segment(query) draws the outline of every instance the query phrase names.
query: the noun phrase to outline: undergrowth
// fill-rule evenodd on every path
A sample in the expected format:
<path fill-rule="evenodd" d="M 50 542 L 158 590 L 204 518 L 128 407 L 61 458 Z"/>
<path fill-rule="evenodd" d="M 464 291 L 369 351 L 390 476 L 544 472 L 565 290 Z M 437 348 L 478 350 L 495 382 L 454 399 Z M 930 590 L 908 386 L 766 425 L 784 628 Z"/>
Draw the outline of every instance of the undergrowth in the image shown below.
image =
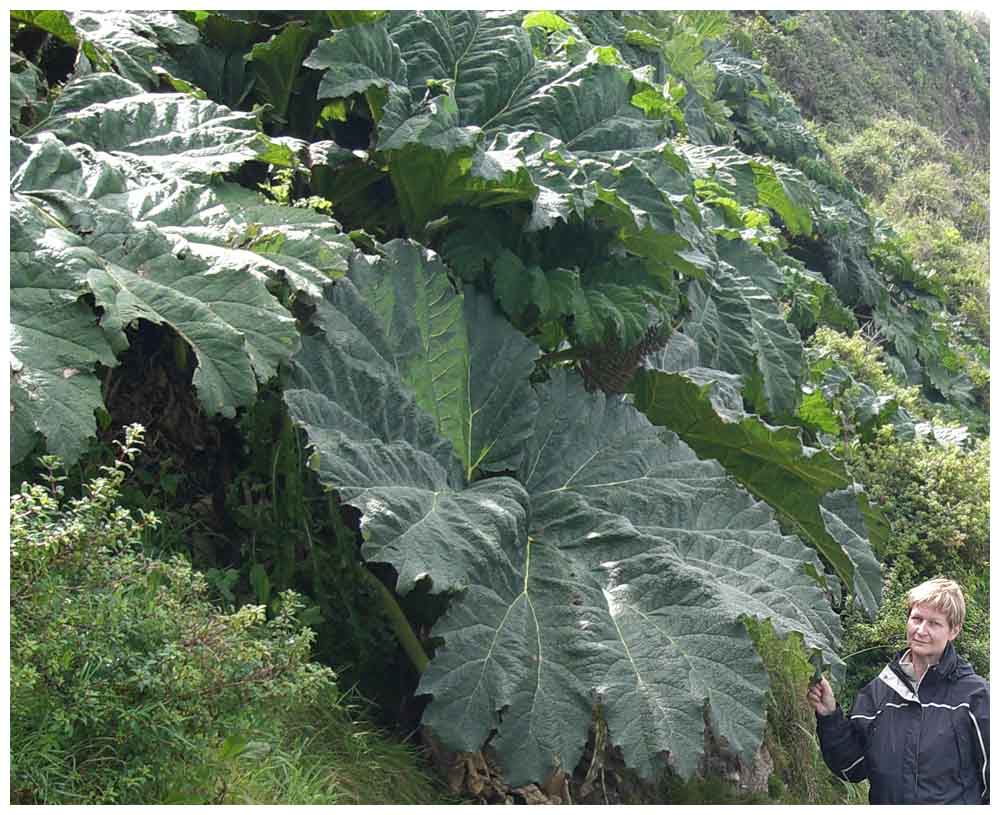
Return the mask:
<path fill-rule="evenodd" d="M 131 426 L 113 464 L 87 482 L 81 498 L 67 498 L 57 459 L 46 457 L 44 483 L 24 484 L 11 500 L 11 803 L 73 804 L 168 803 L 427 803 L 445 800 L 413 748 L 390 740 L 362 719 L 359 707 L 339 689 L 334 671 L 311 660 L 314 632 L 299 619 L 305 603 L 290 590 L 277 597 L 269 620 L 264 605 L 249 605 L 224 613 L 210 602 L 207 580 L 179 554 L 163 561 L 141 553 L 142 536 L 157 525 L 155 514 L 127 511 L 119 505 L 121 488 L 142 444 L 142 428 Z"/>
<path fill-rule="evenodd" d="M 793 634 L 785 638 L 779 637 L 769 622 L 747 620 L 746 624 L 767 670 L 770 684 L 767 703 L 767 719 L 764 744 L 774 763 L 774 768 L 769 780 L 768 798 L 784 804 L 838 804 L 854 802 L 858 792 L 857 785 L 845 784 L 830 773 L 823 761 L 816 732 L 815 714 L 806 700 L 809 681 L 814 669 L 806 657 L 801 636 Z M 867 803 L 867 790 L 862 799 Z"/>

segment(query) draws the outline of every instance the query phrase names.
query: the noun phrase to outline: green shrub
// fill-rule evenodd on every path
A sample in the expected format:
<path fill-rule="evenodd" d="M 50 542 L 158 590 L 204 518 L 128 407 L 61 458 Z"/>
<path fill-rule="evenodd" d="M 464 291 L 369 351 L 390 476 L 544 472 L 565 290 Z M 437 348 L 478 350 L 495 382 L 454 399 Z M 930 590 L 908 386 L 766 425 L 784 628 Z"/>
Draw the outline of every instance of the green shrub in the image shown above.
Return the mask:
<path fill-rule="evenodd" d="M 894 223 L 908 215 L 919 214 L 925 218 L 943 219 L 954 224 L 962 215 L 962 202 L 959 196 L 961 180 L 952 173 L 947 165 L 941 162 L 929 162 L 909 169 L 890 185 L 884 197 L 882 209 Z"/>
<path fill-rule="evenodd" d="M 923 415 L 919 387 L 900 384 L 886 368 L 882 347 L 867 337 L 862 331 L 849 335 L 822 325 L 808 340 L 806 346 L 807 358 L 812 366 L 824 360 L 832 360 L 845 367 L 856 380 L 867 385 L 877 392 L 891 396 L 903 407 L 915 415 Z"/>
<path fill-rule="evenodd" d="M 971 342 L 984 350 L 985 366 L 988 372 L 989 310 L 989 280 L 990 268 L 988 239 L 975 241 L 964 238 L 952 221 L 925 214 L 899 215 L 893 227 L 899 236 L 901 248 L 913 259 L 915 269 L 921 277 L 932 280 L 944 291 L 950 311 L 958 315 L 972 333 Z"/>
<path fill-rule="evenodd" d="M 951 163 L 957 161 L 943 140 L 929 129 L 912 120 L 897 116 L 890 116 L 877 119 L 848 142 L 832 147 L 832 156 L 835 163 L 853 184 L 877 201 L 885 199 L 894 183 L 912 171 L 930 164 L 939 164 L 944 172 L 938 174 L 945 178 L 950 175 Z"/>
<path fill-rule="evenodd" d="M 876 620 L 870 622 L 854 610 L 845 614 L 844 652 L 850 654 L 843 704 L 849 704 L 859 688 L 875 676 L 893 652 L 905 647 L 906 592 L 926 579 L 941 575 L 955 579 L 964 588 L 968 617 L 955 646 L 983 677 L 989 674 L 989 442 L 981 440 L 971 449 L 895 439 L 890 428 L 883 428 L 875 443 L 857 449 L 856 475 L 865 485 L 871 499 L 884 513 L 893 532 L 879 555 L 885 564 L 883 603 Z"/>
<path fill-rule="evenodd" d="M 151 559 L 137 548 L 145 531 L 157 522 L 151 514 L 132 514 L 117 506 L 121 486 L 142 441 L 141 428 L 131 427 L 116 462 L 86 485 L 82 498 L 67 499 L 53 458 L 44 459 L 48 484 L 24 485 L 11 499 L 11 798 L 14 803 L 75 804 L 194 802 L 422 803 L 439 797 L 431 781 L 420 773 L 410 749 L 390 744 L 355 722 L 331 669 L 309 660 L 314 633 L 296 619 L 303 604 L 293 592 L 283 593 L 270 621 L 263 606 L 247 606 L 225 614 L 209 603 L 206 579 L 178 555 L 167 561 Z M 399 771 L 387 776 L 386 765 Z"/>
<path fill-rule="evenodd" d="M 830 147 L 831 158 L 848 179 L 883 206 L 883 213 L 893 221 L 922 212 L 931 212 L 955 222 L 965 238 L 977 241 L 988 234 L 989 172 L 981 164 L 983 160 L 950 147 L 941 136 L 913 120 L 897 116 L 889 116 L 878 119 L 846 142 Z"/>
<path fill-rule="evenodd" d="M 905 555 L 914 565 L 917 575 L 927 578 L 940 574 L 962 573 L 989 561 L 989 450 L 987 441 L 979 441 L 969 451 L 954 445 L 944 446 L 918 441 L 901 441 L 894 438 L 891 428 L 882 428 L 875 443 L 859 449 L 856 463 L 856 475 L 890 523 L 893 535 L 878 555 L 890 565 Z"/>

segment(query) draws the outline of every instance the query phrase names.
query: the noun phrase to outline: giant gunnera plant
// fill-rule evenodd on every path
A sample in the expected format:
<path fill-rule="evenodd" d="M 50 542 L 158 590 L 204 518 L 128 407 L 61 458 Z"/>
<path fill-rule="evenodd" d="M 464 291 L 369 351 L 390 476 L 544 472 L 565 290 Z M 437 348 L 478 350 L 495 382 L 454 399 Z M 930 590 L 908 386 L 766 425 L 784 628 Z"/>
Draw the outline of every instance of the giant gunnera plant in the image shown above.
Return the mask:
<path fill-rule="evenodd" d="M 879 236 L 856 203 L 776 155 L 748 150 L 768 128 L 783 128 L 812 168 L 823 156 L 753 60 L 730 41 L 725 12 L 500 13 L 472 11 L 316 12 L 11 12 L 17 43 L 41 31 L 49 45 L 12 64 L 11 213 L 11 450 L 14 463 L 43 448 L 74 462 L 95 432 L 110 378 L 143 324 L 161 325 L 188 362 L 190 386 L 206 416 L 233 417 L 254 403 L 262 382 L 278 386 L 320 483 L 356 512 L 363 561 L 390 566 L 397 596 L 420 589 L 447 598 L 447 609 L 430 631 L 417 694 L 430 698 L 421 720 L 449 750 L 478 751 L 488 744 L 513 787 L 578 764 L 596 716 L 629 766 L 648 778 L 665 768 L 690 776 L 704 751 L 706 732 L 748 760 L 763 740 L 768 678 L 745 623 L 767 620 L 780 637 L 797 631 L 806 650 L 841 676 L 839 605 L 850 600 L 872 615 L 880 602 L 881 574 L 869 541 L 885 530 L 844 464 L 797 415 L 806 384 L 802 337 L 822 324 L 848 331 L 873 312 L 905 342 L 889 347 L 919 379 L 924 364 L 888 273 L 870 259 Z M 59 76 L 45 58 L 53 51 L 71 57 Z"/>

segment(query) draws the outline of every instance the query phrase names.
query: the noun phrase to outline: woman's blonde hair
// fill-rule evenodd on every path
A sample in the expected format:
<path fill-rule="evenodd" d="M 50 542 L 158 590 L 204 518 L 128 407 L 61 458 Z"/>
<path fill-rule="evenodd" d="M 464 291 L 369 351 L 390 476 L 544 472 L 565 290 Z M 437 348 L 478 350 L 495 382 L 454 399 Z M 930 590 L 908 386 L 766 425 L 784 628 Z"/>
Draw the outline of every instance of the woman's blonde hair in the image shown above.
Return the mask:
<path fill-rule="evenodd" d="M 906 596 L 908 614 L 915 605 L 926 605 L 936 609 L 945 615 L 952 629 L 961 627 L 965 618 L 965 602 L 963 593 L 959 584 L 952 580 L 942 577 L 936 577 L 921 584 L 911 589 Z"/>

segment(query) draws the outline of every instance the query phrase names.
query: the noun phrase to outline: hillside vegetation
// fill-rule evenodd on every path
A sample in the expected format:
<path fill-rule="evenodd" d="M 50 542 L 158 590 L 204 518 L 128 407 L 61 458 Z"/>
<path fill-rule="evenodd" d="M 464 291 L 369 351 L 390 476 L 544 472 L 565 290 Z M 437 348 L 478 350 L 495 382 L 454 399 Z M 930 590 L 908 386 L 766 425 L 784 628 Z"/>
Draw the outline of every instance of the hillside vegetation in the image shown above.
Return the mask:
<path fill-rule="evenodd" d="M 915 122 L 952 144 L 989 160 L 990 58 L 989 21 L 982 13 L 950 11 L 859 11 L 848 13 L 825 11 L 749 13 L 746 20 L 756 48 L 764 59 L 767 72 L 795 99 L 805 118 L 830 129 L 833 141 L 847 141 L 882 117 L 892 115 Z"/>
<path fill-rule="evenodd" d="M 955 353 L 974 386 L 975 411 L 958 410 L 936 399 L 930 406 L 900 378 L 891 386 L 892 359 L 884 355 L 886 336 L 870 332 L 861 344 L 820 330 L 812 341 L 814 359 L 840 358 L 860 380 L 877 389 L 888 389 L 909 410 L 954 417 L 973 432 L 940 447 L 883 429 L 853 448 L 856 473 L 888 517 L 893 533 L 891 542 L 879 552 L 887 582 L 883 607 L 874 623 L 847 615 L 845 651 L 862 653 L 850 663 L 843 702 L 848 704 L 858 686 L 879 669 L 890 646 L 904 642 L 903 603 L 907 588 L 933 575 L 948 574 L 963 583 L 971 614 L 957 646 L 988 677 L 989 517 L 988 383 L 989 370 L 989 24 L 982 14 L 950 12 L 854 12 L 813 11 L 742 16 L 742 23 L 769 72 L 794 97 L 834 165 L 867 199 L 867 210 L 890 225 L 920 289 L 935 293 L 948 310 L 938 317 L 948 325 Z"/>
<path fill-rule="evenodd" d="M 945 571 L 965 583 L 972 611 L 959 647 L 988 675 L 988 164 L 988 27 L 951 13 L 501 12 L 454 11 L 11 12 L 11 440 L 12 572 L 12 789 L 18 802 L 564 802 L 845 802 L 863 793 L 832 778 L 819 759 L 804 693 L 813 671 L 827 671 L 846 702 L 899 641 L 900 597 L 915 580 Z M 920 67 L 906 94 L 892 90 L 905 65 Z"/>

